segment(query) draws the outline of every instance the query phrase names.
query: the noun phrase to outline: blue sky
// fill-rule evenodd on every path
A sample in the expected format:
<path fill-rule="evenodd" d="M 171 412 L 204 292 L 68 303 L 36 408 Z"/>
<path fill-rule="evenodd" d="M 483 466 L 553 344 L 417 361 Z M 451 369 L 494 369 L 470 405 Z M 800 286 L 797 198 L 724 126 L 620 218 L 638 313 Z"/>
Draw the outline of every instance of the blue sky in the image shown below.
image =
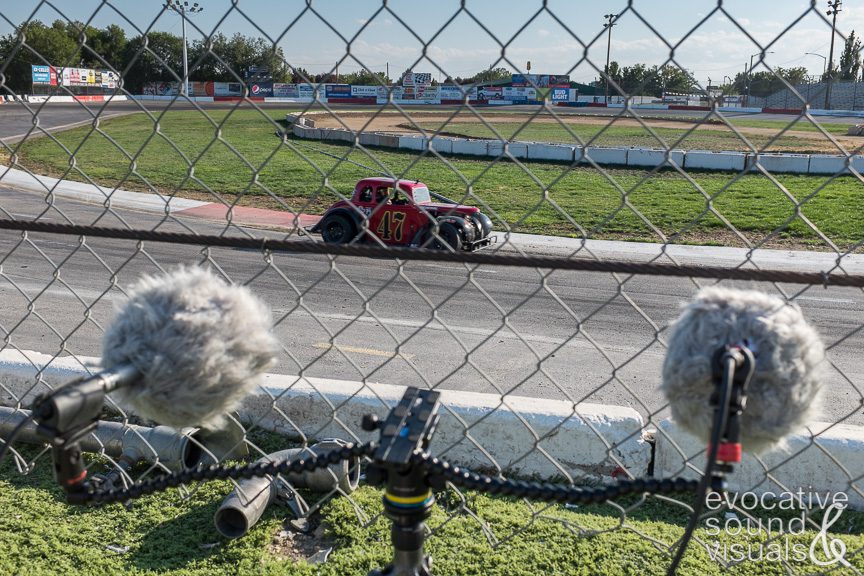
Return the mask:
<path fill-rule="evenodd" d="M 467 0 L 463 12 L 457 0 L 391 0 L 385 10 L 380 0 L 313 0 L 309 9 L 303 0 L 239 0 L 235 8 L 230 0 L 198 0 L 206 9 L 194 17 L 189 39 L 200 38 L 216 29 L 228 35 L 238 32 L 269 37 L 283 47 L 289 64 L 315 72 L 331 70 L 340 59 L 339 73 L 355 71 L 364 66 L 374 71 L 384 71 L 389 62 L 391 78 L 412 65 L 415 71 L 467 76 L 496 62 L 503 52 L 510 61 L 497 64 L 522 72 L 530 59 L 533 73 L 568 73 L 578 82 L 596 79 L 606 60 L 606 40 L 603 14 L 624 12 L 612 32 L 612 59 L 626 66 L 635 63 L 662 64 L 671 54 L 663 39 L 674 45 L 685 38 L 675 52 L 675 61 L 702 82 L 722 83 L 723 78 L 744 70 L 752 54 L 760 51 L 759 43 L 772 53 L 765 56 L 769 66 L 806 66 L 812 74 L 822 73 L 823 59 L 805 53 L 829 54 L 830 26 L 821 18 L 828 6 L 825 0 L 812 4 L 803 0 L 725 0 L 722 5 L 728 16 L 717 11 L 717 0 L 632 0 L 630 8 L 625 0 L 598 2 L 549 0 L 547 12 L 542 10 L 542 2 L 507 0 Z M 113 22 L 125 28 L 130 36 L 149 28 L 180 33 L 180 17 L 172 12 L 161 13 L 161 0 L 55 0 L 49 3 L 36 0 L 4 0 L 0 5 L 0 34 L 32 16 L 45 21 L 64 18 L 88 21 L 100 27 Z M 864 0 L 846 0 L 838 17 L 838 31 L 845 35 L 854 29 L 864 33 Z M 834 58 L 839 58 L 843 40 L 838 37 Z M 589 45 L 586 63 L 581 42 Z M 425 43 L 429 59 L 422 57 Z M 753 37 L 748 38 L 735 23 Z"/>

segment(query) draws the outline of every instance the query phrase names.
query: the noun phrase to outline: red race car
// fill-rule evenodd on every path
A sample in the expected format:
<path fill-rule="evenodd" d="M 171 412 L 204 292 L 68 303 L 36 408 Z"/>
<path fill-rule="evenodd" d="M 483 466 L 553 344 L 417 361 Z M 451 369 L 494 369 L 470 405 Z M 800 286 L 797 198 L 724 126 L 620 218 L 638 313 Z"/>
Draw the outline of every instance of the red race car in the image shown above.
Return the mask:
<path fill-rule="evenodd" d="M 444 249 L 443 241 L 455 251 L 464 250 L 471 251 L 487 246 L 497 239 L 491 235 L 492 221 L 476 207 L 460 205 L 438 195 L 433 195 L 442 202 L 432 202 L 432 195 L 426 185 L 418 181 L 398 180 L 380 177 L 362 179 L 356 184 L 351 201 L 340 200 L 332 205 L 317 224 L 308 231 L 315 233 L 320 233 L 324 241 L 330 243 L 348 243 L 354 241 L 369 241 L 373 235 L 386 244 L 393 245 Z M 437 238 L 432 232 L 437 222 Z"/>

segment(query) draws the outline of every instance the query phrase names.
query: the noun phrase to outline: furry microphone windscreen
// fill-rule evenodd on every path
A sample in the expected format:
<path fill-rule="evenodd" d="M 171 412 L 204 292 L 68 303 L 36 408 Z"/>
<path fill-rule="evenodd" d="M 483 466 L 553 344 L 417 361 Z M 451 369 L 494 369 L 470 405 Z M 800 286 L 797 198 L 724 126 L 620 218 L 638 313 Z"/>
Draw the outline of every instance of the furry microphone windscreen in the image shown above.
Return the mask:
<path fill-rule="evenodd" d="M 225 413 L 237 408 L 242 399 L 258 384 L 258 376 L 274 362 L 278 344 L 271 332 L 272 323 L 269 309 L 245 287 L 230 285 L 203 268 L 187 267 L 165 275 L 145 277 L 128 290 L 129 299 L 106 332 L 103 341 L 103 368 L 108 369 L 124 364 L 132 364 L 141 375 L 138 381 L 114 391 L 114 397 L 132 407 L 137 414 L 176 428 L 188 426 L 221 427 Z"/>
<path fill-rule="evenodd" d="M 743 449 L 758 453 L 782 441 L 784 437 L 812 421 L 819 408 L 824 348 L 816 331 L 807 323 L 798 307 L 779 298 L 758 291 L 711 287 L 701 290 L 673 325 L 663 368 L 662 389 L 670 404 L 673 419 L 685 430 L 707 441 L 712 427 L 713 410 L 709 400 L 714 389 L 712 375 L 712 359 L 716 351 L 725 345 L 746 343 L 756 357 L 755 371 L 747 391 L 747 402 L 741 418 L 741 443 Z"/>

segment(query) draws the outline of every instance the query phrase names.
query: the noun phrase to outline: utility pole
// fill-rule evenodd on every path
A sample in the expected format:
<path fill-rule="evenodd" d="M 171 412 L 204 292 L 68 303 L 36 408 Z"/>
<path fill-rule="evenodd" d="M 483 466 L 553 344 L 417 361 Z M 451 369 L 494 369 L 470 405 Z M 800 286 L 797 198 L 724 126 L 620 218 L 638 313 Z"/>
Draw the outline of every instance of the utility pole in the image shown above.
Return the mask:
<path fill-rule="evenodd" d="M 604 102 L 608 105 L 609 89 L 609 71 L 611 47 L 611 31 L 614 24 L 615 14 L 607 14 L 603 16 L 607 21 L 604 25 L 608 32 L 607 37 L 607 54 L 605 72 L 605 95 Z"/>
<path fill-rule="evenodd" d="M 827 81 L 825 95 L 825 109 L 830 109 L 830 97 L 833 75 L 833 57 L 834 43 L 836 32 L 836 21 L 837 15 L 841 10 L 842 0 L 828 0 L 829 10 L 826 11 L 826 15 L 832 16 L 832 25 L 830 46 L 827 76 Z"/>
<path fill-rule="evenodd" d="M 822 55 L 817 53 L 805 52 L 805 55 L 813 55 L 819 57 L 824 60 L 823 61 L 823 76 L 824 76 L 827 70 L 827 59 L 826 57 Z"/>
<path fill-rule="evenodd" d="M 386 80 L 389 86 L 390 83 L 389 70 L 389 62 L 387 62 L 386 65 Z"/>
<path fill-rule="evenodd" d="M 761 53 L 757 53 L 750 56 L 750 63 L 749 67 L 747 71 L 747 80 L 746 101 L 746 105 L 749 106 L 749 100 L 751 92 L 752 77 L 753 61 L 753 57 L 761 55 L 760 60 L 765 57 L 763 56 L 769 54 L 775 53 L 772 50 L 767 52 Z"/>
<path fill-rule="evenodd" d="M 187 14 L 197 14 L 205 9 L 196 2 L 190 5 L 189 1 L 171 0 L 167 0 L 163 6 L 166 9 L 172 10 L 181 16 L 182 24 L 182 47 L 183 69 L 183 80 L 181 84 L 181 95 L 188 97 L 188 60 L 187 47 L 186 26 Z"/>

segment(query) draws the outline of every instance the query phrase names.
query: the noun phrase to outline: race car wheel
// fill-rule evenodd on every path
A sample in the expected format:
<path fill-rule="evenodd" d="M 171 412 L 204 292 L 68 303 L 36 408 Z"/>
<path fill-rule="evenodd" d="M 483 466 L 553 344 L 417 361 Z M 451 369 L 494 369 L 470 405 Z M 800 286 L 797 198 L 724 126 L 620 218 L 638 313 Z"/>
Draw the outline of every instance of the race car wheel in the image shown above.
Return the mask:
<path fill-rule="evenodd" d="M 337 244 L 346 243 L 350 241 L 355 235 L 354 226 L 344 215 L 334 214 L 325 218 L 321 225 L 321 234 L 324 242 Z"/>
<path fill-rule="evenodd" d="M 431 248 L 436 249 L 447 249 L 444 243 L 458 253 L 462 248 L 462 241 L 459 232 L 455 226 L 449 222 L 439 223 L 438 234 L 437 238 L 433 236 L 433 240 L 431 244 Z"/>

